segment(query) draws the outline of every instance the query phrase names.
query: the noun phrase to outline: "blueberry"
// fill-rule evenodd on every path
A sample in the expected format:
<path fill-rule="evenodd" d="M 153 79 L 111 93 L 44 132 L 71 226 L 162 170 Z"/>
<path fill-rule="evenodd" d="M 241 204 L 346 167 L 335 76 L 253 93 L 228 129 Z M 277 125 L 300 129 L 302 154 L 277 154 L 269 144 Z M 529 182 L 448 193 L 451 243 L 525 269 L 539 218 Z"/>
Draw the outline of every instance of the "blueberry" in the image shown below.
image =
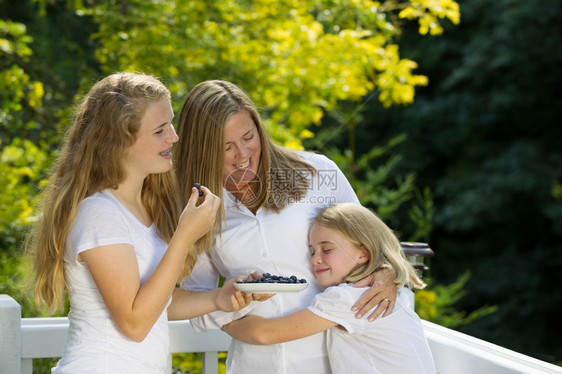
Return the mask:
<path fill-rule="evenodd" d="M 304 278 L 299 279 L 294 275 L 289 276 L 289 277 L 277 275 L 273 275 L 269 273 L 263 273 L 259 279 L 255 279 L 243 281 L 242 283 L 274 283 L 289 284 L 308 283 Z"/>
<path fill-rule="evenodd" d="M 195 183 L 194 185 L 195 189 L 196 187 L 198 191 L 200 197 L 203 196 L 203 191 L 201 189 L 201 185 L 199 183 Z"/>

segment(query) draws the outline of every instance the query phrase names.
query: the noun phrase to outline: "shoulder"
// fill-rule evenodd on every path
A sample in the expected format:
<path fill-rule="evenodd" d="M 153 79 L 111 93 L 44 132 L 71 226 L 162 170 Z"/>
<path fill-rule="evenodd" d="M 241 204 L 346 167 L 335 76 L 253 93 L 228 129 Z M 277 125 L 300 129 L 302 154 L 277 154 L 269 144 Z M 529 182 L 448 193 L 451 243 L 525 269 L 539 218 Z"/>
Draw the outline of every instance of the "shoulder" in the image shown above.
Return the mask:
<path fill-rule="evenodd" d="M 355 288 L 345 284 L 339 284 L 341 285 L 326 288 L 324 291 L 316 295 L 312 304 L 326 309 L 329 304 L 329 309 L 342 309 L 347 311 L 351 309 L 351 305 L 358 299 L 365 290 L 364 288 Z"/>
<path fill-rule="evenodd" d="M 116 200 L 111 196 L 109 192 L 105 191 L 101 191 L 103 192 L 98 192 L 91 195 L 85 198 L 80 204 L 79 209 L 82 210 L 101 210 L 109 208 L 112 209 L 118 209 L 118 205 Z"/>
<path fill-rule="evenodd" d="M 336 166 L 335 162 L 330 159 L 324 155 L 310 151 L 296 151 L 301 160 L 311 165 L 317 169 L 324 169 Z"/>
<path fill-rule="evenodd" d="M 355 332 L 354 322 L 355 318 L 351 308 L 354 303 L 360 296 L 364 290 L 360 288 L 356 289 L 345 284 L 340 284 L 342 285 L 327 288 L 322 292 L 316 295 L 312 304 L 307 308 L 313 313 L 321 317 L 337 323 L 345 328 L 349 332 Z"/>
<path fill-rule="evenodd" d="M 109 192 L 103 191 L 86 197 L 80 204 L 75 219 L 75 224 L 78 222 L 83 222 L 90 225 L 96 224 L 96 222 L 101 223 L 105 226 L 115 224 L 124 220 L 123 213 L 120 208 L 119 204 L 116 199 L 111 196 Z"/>
<path fill-rule="evenodd" d="M 114 215 L 119 212 L 119 205 L 115 199 L 108 194 L 110 193 L 106 193 L 102 192 L 97 192 L 87 197 L 82 201 L 78 207 L 78 211 L 76 217 L 78 218 L 86 216 L 91 218 L 94 217 L 110 217 Z"/>

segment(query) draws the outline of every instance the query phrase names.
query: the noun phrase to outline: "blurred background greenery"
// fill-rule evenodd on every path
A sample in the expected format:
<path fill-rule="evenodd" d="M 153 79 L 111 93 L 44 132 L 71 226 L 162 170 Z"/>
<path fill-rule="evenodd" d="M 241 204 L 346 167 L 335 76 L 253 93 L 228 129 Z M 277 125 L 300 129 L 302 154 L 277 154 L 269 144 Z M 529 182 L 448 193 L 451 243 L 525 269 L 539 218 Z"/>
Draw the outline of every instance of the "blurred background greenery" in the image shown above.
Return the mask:
<path fill-rule="evenodd" d="M 560 130 L 562 48 L 559 33 L 562 5 L 558 0 L 383 1 L 351 0 L 278 1 L 268 0 L 208 1 L 153 0 L 0 0 L 0 293 L 9 294 L 22 304 L 23 317 L 44 316 L 46 311 L 30 302 L 24 286 L 30 263 L 20 250 L 25 232 L 34 217 L 33 207 L 75 101 L 85 89 L 103 76 L 116 71 L 141 71 L 159 76 L 171 89 L 176 113 L 190 87 L 205 79 L 228 79 L 245 89 L 256 102 L 275 141 L 289 146 L 316 150 L 334 159 L 350 179 L 363 204 L 373 209 L 405 240 L 427 242 L 435 252 L 425 276 L 430 287 L 416 293 L 416 308 L 423 318 L 549 362 L 562 364 L 562 342 L 554 332 L 560 330 L 562 257 L 562 134 Z M 198 371 L 197 356 L 176 355 L 173 364 L 185 370 Z M 36 373 L 49 366 L 50 362 L 36 365 Z"/>

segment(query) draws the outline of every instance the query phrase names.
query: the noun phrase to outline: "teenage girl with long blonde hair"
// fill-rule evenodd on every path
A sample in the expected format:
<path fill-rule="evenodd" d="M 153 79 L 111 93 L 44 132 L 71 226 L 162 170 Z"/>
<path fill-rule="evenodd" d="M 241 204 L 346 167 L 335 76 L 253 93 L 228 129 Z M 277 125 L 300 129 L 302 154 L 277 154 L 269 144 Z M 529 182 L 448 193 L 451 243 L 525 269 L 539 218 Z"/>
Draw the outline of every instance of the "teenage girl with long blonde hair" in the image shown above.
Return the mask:
<path fill-rule="evenodd" d="M 168 89 L 155 77 L 137 73 L 115 73 L 97 82 L 78 105 L 71 125 L 68 129 L 44 193 L 38 222 L 32 229 L 26 245 L 33 256 L 36 274 L 35 297 L 38 303 L 46 304 L 52 311 L 62 311 L 66 293 L 70 301 L 68 341 L 62 357 L 53 373 L 163 373 L 167 366 L 168 352 L 168 319 L 186 319 L 216 310 L 233 311 L 246 305 L 252 297 L 235 290 L 231 279 L 223 288 L 199 293 L 180 289 L 175 286 L 186 267 L 185 261 L 195 242 L 213 226 L 221 200 L 202 186 L 203 196 L 199 198 L 197 189 L 193 188 L 183 210 L 171 162 L 172 149 L 178 138 L 172 123 L 174 117 Z"/>

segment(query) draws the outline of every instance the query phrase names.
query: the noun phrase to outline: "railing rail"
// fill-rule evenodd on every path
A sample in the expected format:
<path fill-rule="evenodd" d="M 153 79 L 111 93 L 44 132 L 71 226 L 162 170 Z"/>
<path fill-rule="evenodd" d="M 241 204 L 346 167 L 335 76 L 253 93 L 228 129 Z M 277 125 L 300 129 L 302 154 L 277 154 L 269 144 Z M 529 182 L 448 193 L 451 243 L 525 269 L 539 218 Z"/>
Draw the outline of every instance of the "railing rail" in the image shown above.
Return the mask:
<path fill-rule="evenodd" d="M 562 374 L 562 367 L 553 365 L 427 321 L 421 321 L 439 374 L 471 374 L 475 373 L 496 374 Z M 0 374 L 32 374 L 34 358 L 61 357 L 66 341 L 69 320 L 65 317 L 55 318 L 21 318 L 21 307 L 16 301 L 7 295 L 0 295 Z M 196 332 L 188 321 L 173 321 L 169 323 L 170 333 L 170 353 L 201 352 L 203 357 L 203 374 L 218 374 L 218 353 L 227 351 L 230 344 L 231 338 L 220 330 L 202 333 Z M 424 258 L 434 256 L 433 252 L 426 243 L 408 242 L 400 242 L 404 253 L 419 274 L 429 269 L 424 263 Z M 410 298 L 412 306 L 415 299 L 412 292 Z M 172 372 L 170 355 L 168 372 Z"/>
<path fill-rule="evenodd" d="M 471 374 L 475 373 L 498 374 L 562 374 L 562 367 L 551 364 L 504 348 L 453 330 L 422 320 L 423 327 L 436 364 L 438 374 Z M 33 358 L 60 357 L 64 347 L 69 322 L 66 317 L 52 318 L 21 318 L 21 310 L 19 304 L 7 295 L 0 295 L 0 374 L 32 374 L 32 362 Z M 218 374 L 218 353 L 227 350 L 231 340 L 229 336 L 221 331 L 198 333 L 191 326 L 188 321 L 169 322 L 170 330 L 170 353 L 189 352 L 203 352 L 203 374 Z"/>
<path fill-rule="evenodd" d="M 65 345 L 69 323 L 67 317 L 41 318 L 21 318 L 21 309 L 19 304 L 12 298 L 7 295 L 0 295 L 0 374 L 33 374 L 33 358 L 40 358 L 61 357 Z M 203 368 L 202 374 L 218 374 L 218 353 L 228 350 L 231 338 L 220 330 L 201 333 L 196 332 L 188 321 L 170 321 L 170 353 L 202 352 Z M 171 372 L 171 357 L 170 357 L 168 373 Z"/>

